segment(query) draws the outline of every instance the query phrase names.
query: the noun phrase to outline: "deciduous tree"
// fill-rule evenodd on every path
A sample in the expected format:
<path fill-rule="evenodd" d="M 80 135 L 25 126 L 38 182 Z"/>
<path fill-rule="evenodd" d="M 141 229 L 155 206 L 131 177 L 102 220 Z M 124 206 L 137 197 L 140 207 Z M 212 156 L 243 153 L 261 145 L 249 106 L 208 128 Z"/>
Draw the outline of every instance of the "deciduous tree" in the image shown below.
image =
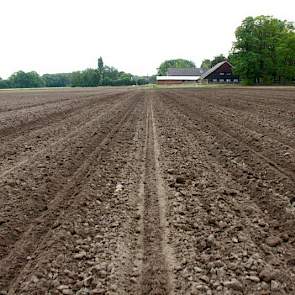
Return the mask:
<path fill-rule="evenodd" d="M 184 59 L 174 59 L 170 60 L 167 60 L 165 61 L 159 66 L 158 71 L 158 75 L 166 75 L 167 73 L 168 68 L 194 68 L 195 66 L 195 64 L 191 61 Z"/>
<path fill-rule="evenodd" d="M 295 53 L 294 48 L 294 27 L 291 23 L 268 16 L 259 16 L 257 17 L 247 17 L 237 29 L 235 33 L 236 39 L 233 45 L 232 53 L 230 55 L 230 60 L 233 64 L 235 68 L 235 72 L 248 84 L 257 83 L 269 84 L 280 79 L 280 77 L 291 79 L 293 74 L 294 60 Z"/>
<path fill-rule="evenodd" d="M 204 59 L 202 62 L 201 67 L 202 69 L 207 70 L 211 68 L 211 60 L 209 59 Z"/>

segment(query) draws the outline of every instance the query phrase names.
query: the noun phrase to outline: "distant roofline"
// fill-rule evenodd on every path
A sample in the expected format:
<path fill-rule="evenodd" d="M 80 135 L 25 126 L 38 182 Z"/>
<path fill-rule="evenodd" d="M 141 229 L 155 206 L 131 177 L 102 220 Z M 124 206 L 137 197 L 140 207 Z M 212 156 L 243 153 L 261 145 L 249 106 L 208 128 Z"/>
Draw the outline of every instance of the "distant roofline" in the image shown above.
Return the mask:
<path fill-rule="evenodd" d="M 202 68 L 193 67 L 187 68 L 178 68 L 172 67 L 167 69 L 167 76 L 191 76 L 201 75 L 206 71 Z"/>
<path fill-rule="evenodd" d="M 172 80 L 183 80 L 194 81 L 199 80 L 201 76 L 200 75 L 198 76 L 158 76 L 155 78 L 159 81 Z"/>

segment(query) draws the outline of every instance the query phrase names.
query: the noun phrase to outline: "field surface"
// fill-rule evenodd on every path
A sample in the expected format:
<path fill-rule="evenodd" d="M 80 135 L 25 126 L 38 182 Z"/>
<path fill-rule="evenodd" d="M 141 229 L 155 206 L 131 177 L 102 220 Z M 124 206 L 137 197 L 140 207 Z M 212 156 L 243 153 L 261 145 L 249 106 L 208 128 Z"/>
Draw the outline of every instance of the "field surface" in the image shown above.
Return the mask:
<path fill-rule="evenodd" d="M 295 294 L 295 90 L 291 88 L 267 89 L 237 88 L 171 89 L 104 88 L 79 90 L 0 91 L 0 294 L 145 294 L 260 294 Z"/>

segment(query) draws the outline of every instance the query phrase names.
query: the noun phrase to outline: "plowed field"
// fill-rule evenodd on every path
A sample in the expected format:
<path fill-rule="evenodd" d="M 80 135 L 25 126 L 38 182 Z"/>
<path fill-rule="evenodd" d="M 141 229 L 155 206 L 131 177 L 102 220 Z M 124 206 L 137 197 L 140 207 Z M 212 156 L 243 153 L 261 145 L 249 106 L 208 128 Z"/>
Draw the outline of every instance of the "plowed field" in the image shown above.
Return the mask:
<path fill-rule="evenodd" d="M 295 88 L 159 89 L 104 88 L 98 89 L 73 90 L 0 91 L 0 294 L 208 294 L 295 294 Z"/>

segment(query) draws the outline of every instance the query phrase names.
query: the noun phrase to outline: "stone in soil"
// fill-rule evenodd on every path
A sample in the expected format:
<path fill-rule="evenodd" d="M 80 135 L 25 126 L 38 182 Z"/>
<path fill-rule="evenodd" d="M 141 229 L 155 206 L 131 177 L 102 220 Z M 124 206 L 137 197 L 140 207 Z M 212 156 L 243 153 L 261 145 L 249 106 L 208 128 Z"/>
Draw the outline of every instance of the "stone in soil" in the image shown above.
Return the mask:
<path fill-rule="evenodd" d="M 282 241 L 279 237 L 271 236 L 267 238 L 266 239 L 265 241 L 268 246 L 273 247 L 274 247 L 282 243 Z"/>

